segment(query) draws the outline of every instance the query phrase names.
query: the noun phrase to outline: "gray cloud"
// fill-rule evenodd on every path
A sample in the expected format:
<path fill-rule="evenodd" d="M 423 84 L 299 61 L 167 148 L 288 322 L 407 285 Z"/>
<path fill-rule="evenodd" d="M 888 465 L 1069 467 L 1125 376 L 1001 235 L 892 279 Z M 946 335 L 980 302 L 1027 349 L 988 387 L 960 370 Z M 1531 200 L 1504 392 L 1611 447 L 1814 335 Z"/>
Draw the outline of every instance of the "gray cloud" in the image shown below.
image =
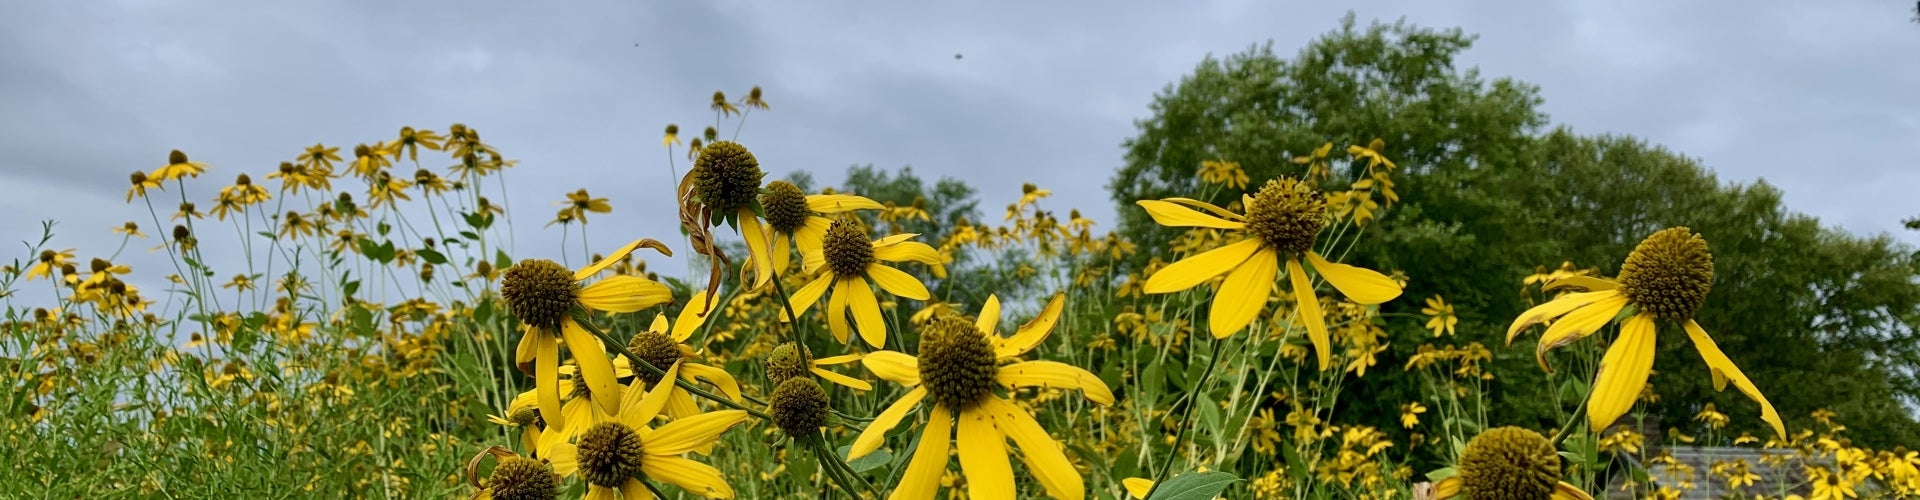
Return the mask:
<path fill-rule="evenodd" d="M 564 193 L 583 186 L 612 199 L 617 212 L 593 219 L 594 246 L 605 249 L 637 236 L 671 237 L 675 232 L 660 128 L 677 122 L 689 136 L 711 121 L 708 94 L 764 85 L 773 111 L 751 115 L 742 138 L 776 175 L 807 168 L 831 183 L 848 164 L 913 165 L 925 175 L 959 177 L 983 190 L 983 208 L 994 212 L 1029 181 L 1055 190 L 1051 208 L 1078 207 L 1111 227 L 1113 210 L 1103 187 L 1155 91 L 1187 74 L 1204 55 L 1226 55 L 1272 38 L 1282 54 L 1335 27 L 1346 6 L 1223 1 L 1200 7 L 1084 1 L 935 6 L 857 3 L 587 2 L 565 8 L 508 2 L 368 4 L 126 2 L 12 2 L 0 6 L 0 125 L 0 236 L 30 240 L 44 218 L 64 222 L 57 247 L 80 247 L 81 258 L 113 251 L 107 229 L 129 219 L 147 221 L 144 205 L 123 203 L 127 172 L 159 166 L 166 150 L 179 148 L 216 167 L 189 192 L 203 201 L 243 170 L 259 178 L 315 141 L 344 147 L 391 138 L 402 124 L 441 130 L 454 121 L 471 125 L 522 165 L 508 174 L 517 215 L 515 246 L 525 255 L 554 255 L 558 230 L 541 228 Z M 1912 242 L 1897 220 L 1920 211 L 1920 199 L 1906 195 L 1920 180 L 1903 162 L 1920 154 L 1920 64 L 1920 27 L 1909 23 L 1904 4 L 1864 1 L 1559 4 L 1384 2 L 1353 7 L 1361 21 L 1399 19 L 1431 27 L 1457 26 L 1482 37 L 1463 62 L 1491 77 L 1508 76 L 1541 85 L 1551 117 L 1584 133 L 1633 134 L 1701 159 L 1726 181 L 1766 180 L 1784 188 L 1789 205 L 1858 232 L 1890 232 Z M 164 261 L 140 256 L 132 263 L 143 273 L 162 268 Z M 435 156 L 428 169 L 452 163 Z"/>

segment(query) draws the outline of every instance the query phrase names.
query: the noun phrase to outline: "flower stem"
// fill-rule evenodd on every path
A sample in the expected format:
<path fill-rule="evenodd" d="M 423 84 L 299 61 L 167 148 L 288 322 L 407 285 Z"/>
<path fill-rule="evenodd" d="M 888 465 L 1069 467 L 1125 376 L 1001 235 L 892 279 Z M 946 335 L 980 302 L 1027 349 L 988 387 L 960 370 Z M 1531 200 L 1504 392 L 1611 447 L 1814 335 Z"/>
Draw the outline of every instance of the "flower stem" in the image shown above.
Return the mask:
<path fill-rule="evenodd" d="M 1219 363 L 1220 346 L 1225 343 L 1225 339 L 1215 339 L 1212 343 L 1211 353 L 1208 359 L 1206 368 L 1201 376 L 1194 383 L 1194 390 L 1187 393 L 1185 397 L 1177 401 L 1183 401 L 1187 404 L 1181 408 L 1182 416 L 1174 441 L 1169 450 L 1169 456 L 1152 477 L 1156 483 L 1149 490 L 1146 497 L 1152 499 L 1152 493 L 1169 479 L 1165 477 L 1178 455 L 1181 442 L 1191 430 L 1193 408 L 1197 403 L 1198 395 L 1204 388 L 1205 382 L 1209 380 L 1215 368 Z"/>

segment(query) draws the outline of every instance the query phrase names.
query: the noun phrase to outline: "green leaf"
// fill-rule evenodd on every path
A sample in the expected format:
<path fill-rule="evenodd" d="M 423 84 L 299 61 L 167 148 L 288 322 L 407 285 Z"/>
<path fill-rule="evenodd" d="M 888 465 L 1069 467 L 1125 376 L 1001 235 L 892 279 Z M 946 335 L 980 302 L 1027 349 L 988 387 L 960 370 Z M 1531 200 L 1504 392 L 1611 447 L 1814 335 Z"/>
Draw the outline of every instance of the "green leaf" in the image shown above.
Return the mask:
<path fill-rule="evenodd" d="M 493 219 L 492 213 L 482 212 L 465 214 L 463 217 L 469 225 L 477 230 L 484 230 L 491 226 Z"/>
<path fill-rule="evenodd" d="M 846 461 L 855 473 L 863 473 L 886 465 L 893 459 L 888 449 L 879 449 L 857 459 Z M 839 456 L 845 458 L 850 452 L 850 446 L 841 446 L 835 451 Z"/>
<path fill-rule="evenodd" d="M 447 263 L 446 257 L 442 254 L 432 249 L 426 248 L 416 250 L 416 254 L 424 261 L 437 265 L 443 265 Z"/>
<path fill-rule="evenodd" d="M 513 266 L 513 261 L 504 250 L 496 250 L 495 264 L 494 265 L 495 269 L 503 271 Z"/>
<path fill-rule="evenodd" d="M 1147 500 L 1211 500 L 1215 498 L 1230 485 L 1241 480 L 1236 476 L 1229 473 L 1217 471 L 1189 472 L 1178 475 L 1157 486 Z"/>

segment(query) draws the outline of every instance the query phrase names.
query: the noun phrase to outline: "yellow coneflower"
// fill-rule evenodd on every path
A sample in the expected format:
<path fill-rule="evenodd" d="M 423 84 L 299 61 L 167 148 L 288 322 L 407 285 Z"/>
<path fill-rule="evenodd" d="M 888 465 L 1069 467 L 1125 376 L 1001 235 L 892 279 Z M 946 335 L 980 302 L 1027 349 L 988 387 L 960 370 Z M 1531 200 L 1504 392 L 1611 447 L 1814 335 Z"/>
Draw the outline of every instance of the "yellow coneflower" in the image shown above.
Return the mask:
<path fill-rule="evenodd" d="M 200 174 L 205 172 L 207 164 L 196 161 L 190 161 L 186 154 L 176 149 L 169 153 L 168 164 L 157 169 L 147 176 L 158 182 L 165 182 L 190 177 L 196 178 Z"/>
<path fill-rule="evenodd" d="M 723 220 L 736 227 L 747 244 L 750 263 L 771 263 L 771 251 L 765 226 L 757 213 L 761 211 L 758 198 L 764 173 L 754 155 L 739 143 L 728 141 L 717 141 L 700 148 L 695 164 L 687 175 L 692 193 L 711 210 L 714 218 L 710 225 L 718 225 L 718 221 Z M 773 275 L 773 267 L 763 264 L 749 264 L 758 270 L 750 288 L 766 285 Z"/>
<path fill-rule="evenodd" d="M 330 180 L 331 170 L 319 170 L 315 167 L 295 164 L 291 162 L 281 162 L 275 173 L 269 174 L 267 178 L 280 180 L 282 184 L 280 190 L 284 192 L 298 193 L 303 188 L 324 192 L 331 190 Z"/>
<path fill-rule="evenodd" d="M 331 173 L 334 167 L 332 162 L 343 161 L 338 152 L 340 148 L 326 146 L 320 143 L 306 148 L 298 158 L 299 163 L 309 171 Z"/>
<path fill-rule="evenodd" d="M 655 316 L 647 331 L 636 333 L 628 341 L 628 350 L 653 366 L 662 369 L 680 363 L 679 379 L 693 384 L 704 380 L 720 389 L 725 396 L 735 401 L 742 400 L 739 384 L 733 376 L 723 369 L 695 362 L 698 353 L 684 342 L 703 324 L 712 311 L 701 313 L 709 297 L 704 290 L 695 294 L 670 325 L 664 314 Z M 642 382 L 638 387 L 670 386 L 666 411 L 669 416 L 676 419 L 697 414 L 699 410 L 688 391 L 667 379 L 645 370 L 634 370 L 633 374 Z M 630 362 L 623 357 L 616 361 L 616 370 Z"/>
<path fill-rule="evenodd" d="M 769 384 L 777 387 L 788 379 L 802 377 L 811 374 L 843 386 L 863 391 L 872 389 L 871 383 L 827 370 L 823 367 L 860 361 L 862 354 L 856 353 L 817 359 L 813 358 L 810 349 L 796 346 L 792 341 L 777 346 L 768 354 L 765 367 Z"/>
<path fill-rule="evenodd" d="M 619 313 L 636 311 L 673 301 L 671 290 L 662 284 L 636 276 L 611 276 L 582 287 L 581 283 L 642 246 L 670 254 L 670 250 L 656 240 L 642 239 L 628 244 L 598 262 L 571 273 L 558 263 L 542 259 L 524 259 L 504 273 L 500 290 L 502 299 L 527 328 L 517 347 L 516 361 L 522 371 L 534 373 L 542 415 L 547 417 L 551 425 L 563 426 L 560 393 L 558 389 L 559 341 L 564 338 L 581 370 L 582 378 L 598 403 L 608 412 L 614 411 L 621 397 L 613 367 L 601 342 L 576 322 L 570 312 L 575 305 L 591 310 Z"/>
<path fill-rule="evenodd" d="M 216 198 L 214 208 L 210 211 L 219 220 L 223 220 L 231 211 L 242 210 L 246 207 L 263 202 L 271 198 L 271 194 L 261 187 L 252 183 L 250 177 L 244 173 L 238 175 L 234 184 L 223 188 Z"/>
<path fill-rule="evenodd" d="M 527 453 L 535 453 L 538 449 L 542 434 L 549 426 L 539 413 L 537 391 L 529 390 L 519 394 L 508 403 L 504 417 L 490 414 L 488 416 L 489 422 L 505 426 L 520 428 L 522 433 L 522 446 Z"/>
<path fill-rule="evenodd" d="M 803 262 L 812 263 L 804 267 L 809 272 L 817 268 L 822 258 L 822 242 L 833 221 L 820 215 L 841 214 L 857 210 L 871 210 L 884 208 L 878 203 L 862 196 L 843 194 L 827 194 L 807 195 L 796 185 L 783 180 L 768 183 L 760 199 L 772 236 L 770 252 L 774 272 L 785 272 L 790 266 L 792 249 L 797 247 L 803 256 Z"/>
<path fill-rule="evenodd" d="M 1483 432 L 1468 442 L 1456 468 L 1458 474 L 1434 484 L 1434 498 L 1443 500 L 1459 496 L 1469 500 L 1549 499 L 1558 500 L 1592 500 L 1591 496 L 1578 488 L 1561 481 L 1560 458 L 1551 442 L 1539 433 L 1518 427 L 1502 427 Z"/>
<path fill-rule="evenodd" d="M 1302 262 L 1311 265 L 1319 274 L 1352 301 L 1364 305 L 1380 304 L 1399 296 L 1402 286 L 1385 275 L 1364 268 L 1328 261 L 1312 250 L 1327 217 L 1324 196 L 1307 184 L 1288 177 L 1270 179 L 1254 196 L 1243 196 L 1244 214 L 1236 214 L 1205 202 L 1183 198 L 1137 201 L 1158 224 L 1171 227 L 1200 227 L 1229 230 L 1235 242 L 1170 264 L 1149 277 L 1142 290 L 1151 295 L 1190 289 L 1224 273 L 1228 275 L 1218 288 L 1210 309 L 1209 326 L 1215 338 L 1225 338 L 1247 327 L 1260 313 L 1275 284 L 1281 264 L 1285 264 L 1300 317 L 1306 326 L 1323 371 L 1331 364 L 1330 338 L 1319 303 Z"/>
<path fill-rule="evenodd" d="M 768 104 L 764 101 L 762 88 L 759 86 L 755 86 L 750 89 L 749 95 L 741 100 L 740 104 L 749 108 L 768 110 L 769 108 Z"/>
<path fill-rule="evenodd" d="M 430 130 L 423 129 L 417 130 L 409 126 L 403 126 L 399 132 L 399 136 L 393 146 L 388 152 L 394 160 L 398 160 L 403 152 L 407 154 L 408 158 L 412 161 L 417 162 L 418 149 L 423 148 L 434 151 L 442 150 L 441 142 L 443 138 Z"/>
<path fill-rule="evenodd" d="M 582 188 L 566 195 L 567 200 L 560 203 L 566 210 L 572 213 L 572 218 L 580 221 L 583 225 L 587 223 L 587 213 L 611 213 L 611 207 L 607 198 L 593 198 L 586 189 Z"/>
<path fill-rule="evenodd" d="M 36 263 L 28 268 L 25 278 L 29 281 L 41 278 L 51 278 L 54 271 L 73 264 L 75 248 L 56 251 L 52 250 L 42 250 L 37 259 Z"/>
<path fill-rule="evenodd" d="M 114 233 L 132 237 L 146 238 L 148 236 L 140 231 L 138 224 L 133 221 L 127 221 L 121 226 L 115 227 L 113 230 Z"/>
<path fill-rule="evenodd" d="M 364 179 L 373 179 L 375 174 L 391 166 L 390 162 L 386 157 L 389 148 L 385 142 L 378 142 L 374 145 L 358 144 L 354 149 L 355 158 L 352 163 L 352 169 L 355 174 Z"/>
<path fill-rule="evenodd" d="M 545 439 L 538 456 L 550 461 L 556 473 L 564 477 L 577 474 L 590 485 L 586 498 L 611 500 L 617 492 L 622 499 L 651 499 L 651 492 L 638 480 L 640 476 L 673 484 L 690 493 L 710 498 L 732 498 L 734 492 L 718 469 L 680 455 L 712 446 L 726 430 L 750 417 L 743 410 L 724 410 L 676 419 L 654 430 L 650 424 L 667 404 L 670 384 L 661 384 L 643 393 L 637 383 L 619 405 L 616 419 L 595 424 L 578 435 L 577 442 L 550 438 Z M 668 376 L 676 376 L 680 367 L 677 363 L 666 370 Z"/>
<path fill-rule="evenodd" d="M 369 180 L 369 196 L 371 208 L 377 209 L 384 205 L 397 205 L 397 200 L 412 200 L 404 190 L 411 186 L 410 182 L 404 179 L 393 176 L 389 171 L 381 170 L 374 173 Z"/>
<path fill-rule="evenodd" d="M 1449 304 L 1439 295 L 1435 295 L 1426 299 L 1426 306 L 1421 310 L 1422 314 L 1429 317 L 1426 327 L 1434 332 L 1435 338 L 1443 334 L 1452 335 L 1458 322 L 1453 306 Z"/>
<path fill-rule="evenodd" d="M 711 109 L 724 116 L 729 116 L 739 114 L 739 109 L 726 98 L 724 92 L 717 90 L 712 94 L 711 105 Z"/>
<path fill-rule="evenodd" d="M 917 357 L 894 351 L 875 351 L 861 360 L 877 376 L 913 388 L 876 417 L 851 445 L 849 457 L 857 459 L 878 449 L 886 433 L 926 399 L 930 413 L 918 445 L 891 498 L 935 498 L 949 460 L 949 447 L 957 443 L 959 459 L 971 498 L 1014 498 L 1017 491 L 1005 441 L 1012 438 L 1032 476 L 1055 498 L 1084 498 L 1084 481 L 1059 446 L 1030 414 L 993 392 L 994 385 L 1010 390 L 1025 387 L 1080 390 L 1086 399 L 1105 406 L 1113 403 L 1113 395 L 1101 379 L 1083 369 L 1052 361 L 1017 361 L 1018 357 L 1041 343 L 1055 326 L 1064 306 L 1064 294 L 1055 295 L 1039 315 L 1008 338 L 994 333 L 1001 313 L 997 297 L 990 296 L 975 322 L 953 315 L 940 315 L 921 328 L 923 336 Z"/>
<path fill-rule="evenodd" d="M 561 477 L 548 461 L 519 456 L 500 446 L 494 446 L 473 457 L 465 467 L 469 483 L 478 489 L 468 500 L 553 500 L 559 496 L 561 489 Z M 478 479 L 477 469 L 482 459 L 490 455 L 496 457 L 496 465 L 485 480 Z"/>
<path fill-rule="evenodd" d="M 127 193 L 126 200 L 129 204 L 134 197 L 146 197 L 146 189 L 163 189 L 159 179 L 152 178 L 144 171 L 140 171 L 136 170 L 130 174 L 131 187 Z"/>
<path fill-rule="evenodd" d="M 662 140 L 663 147 L 670 147 L 681 142 L 678 136 L 679 128 L 676 124 L 670 124 L 666 126 Z"/>
<path fill-rule="evenodd" d="M 1771 404 L 1741 370 L 1717 346 L 1708 334 L 1693 318 L 1712 286 L 1713 260 L 1705 240 L 1685 227 L 1675 227 L 1656 232 L 1641 242 L 1625 259 L 1617 280 L 1575 275 L 1549 283 L 1545 288 L 1580 287 L 1590 291 L 1565 294 L 1532 308 L 1515 319 L 1506 335 L 1509 346 L 1519 332 L 1537 323 L 1553 321 L 1539 340 L 1536 356 L 1543 369 L 1549 369 L 1544 356 L 1550 350 L 1575 342 L 1614 322 L 1621 310 L 1632 307 L 1633 314 L 1620 322 L 1620 334 L 1604 355 L 1586 407 L 1591 431 L 1599 432 L 1630 410 L 1652 371 L 1658 320 L 1675 323 L 1682 328 L 1711 370 L 1715 390 L 1724 390 L 1729 382 L 1761 406 L 1762 418 L 1784 437 L 1784 424 Z"/>
<path fill-rule="evenodd" d="M 445 179 L 429 170 L 423 168 L 416 170 L 414 181 L 414 186 L 423 192 L 432 195 L 444 194 L 454 188 Z"/>
<path fill-rule="evenodd" d="M 886 324 L 877 296 L 869 286 L 869 279 L 894 296 L 926 301 L 931 294 L 917 278 L 883 263 L 889 262 L 914 261 L 929 264 L 940 264 L 938 252 L 924 243 L 905 241 L 917 235 L 909 233 L 869 241 L 865 232 L 855 221 L 843 219 L 832 223 L 823 239 L 820 263 L 808 269 L 820 276 L 793 293 L 790 303 L 795 315 L 802 314 L 832 288 L 825 312 L 831 331 L 842 344 L 849 342 L 850 330 L 847 317 L 850 311 L 862 339 L 875 348 L 884 347 L 886 338 Z"/>

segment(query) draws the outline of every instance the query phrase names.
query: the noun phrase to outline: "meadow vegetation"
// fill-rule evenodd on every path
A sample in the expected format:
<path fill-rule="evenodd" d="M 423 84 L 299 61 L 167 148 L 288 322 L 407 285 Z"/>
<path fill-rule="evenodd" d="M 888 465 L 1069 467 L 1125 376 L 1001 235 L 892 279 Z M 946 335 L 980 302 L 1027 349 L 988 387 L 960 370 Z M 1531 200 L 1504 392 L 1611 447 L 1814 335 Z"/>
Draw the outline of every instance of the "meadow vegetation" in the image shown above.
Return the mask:
<path fill-rule="evenodd" d="M 1634 138 L 1549 128 L 1536 87 L 1456 68 L 1472 36 L 1402 24 L 1358 26 L 1350 18 L 1288 59 L 1263 46 L 1202 63 L 1157 95 L 1107 189 L 1121 214 L 1111 229 L 1051 200 L 1056 185 L 983 193 L 956 179 L 924 179 L 912 169 L 851 168 L 832 186 L 805 171 L 767 172 L 753 152 L 752 115 L 777 111 L 763 91 L 711 95 L 712 122 L 664 129 L 664 160 L 633 167 L 680 181 L 649 196 L 673 196 L 680 234 L 631 234 L 587 188 L 557 195 L 562 208 L 549 219 L 505 201 L 518 161 L 467 125 L 408 128 L 350 147 L 317 143 L 264 171 L 171 151 L 162 165 L 132 172 L 119 249 L 78 251 L 61 244 L 67 227 L 51 222 L 0 275 L 0 424 L 11 465 L 0 490 L 41 497 L 908 498 L 1519 498 L 1678 497 L 1691 491 L 1741 498 L 1909 498 L 1920 494 L 1920 429 L 1912 410 L 1920 391 L 1920 272 L 1913 250 L 1885 236 L 1859 237 L 1787 209 L 1773 186 L 1722 183 L 1695 160 Z M 552 259 L 511 253 L 514 218 L 577 246 Z M 1753 451 L 1695 464 L 1676 457 L 1705 446 Z M 165 254 L 169 267 L 131 270 L 125 252 Z M 590 247 L 587 230 L 626 244 Z M 207 199 L 187 192 L 231 177 Z"/>

